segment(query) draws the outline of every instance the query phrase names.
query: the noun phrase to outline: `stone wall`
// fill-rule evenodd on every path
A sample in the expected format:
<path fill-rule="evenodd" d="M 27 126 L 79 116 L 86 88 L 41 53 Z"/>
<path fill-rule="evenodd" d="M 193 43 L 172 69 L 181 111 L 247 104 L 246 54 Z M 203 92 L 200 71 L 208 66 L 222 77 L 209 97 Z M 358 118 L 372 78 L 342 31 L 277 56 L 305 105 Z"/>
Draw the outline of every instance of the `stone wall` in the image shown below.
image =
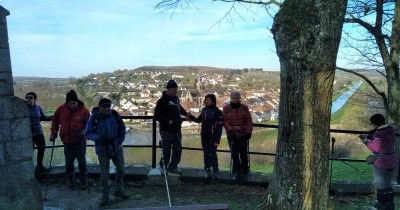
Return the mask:
<path fill-rule="evenodd" d="M 27 108 L 26 102 L 14 96 L 0 96 L 0 172 L 0 209 L 29 209 L 36 210 L 43 209 L 43 204 L 40 184 L 34 179 L 34 167 L 32 157 L 33 156 L 29 114 Z"/>
<path fill-rule="evenodd" d="M 9 210 L 38 210 L 43 209 L 43 204 L 40 184 L 34 178 L 34 173 L 32 143 L 30 123 L 30 119 L 26 102 L 14 96 L 9 45 L 8 43 L 7 24 L 6 17 L 10 13 L 0 5 L 0 172 L 0 209 Z"/>

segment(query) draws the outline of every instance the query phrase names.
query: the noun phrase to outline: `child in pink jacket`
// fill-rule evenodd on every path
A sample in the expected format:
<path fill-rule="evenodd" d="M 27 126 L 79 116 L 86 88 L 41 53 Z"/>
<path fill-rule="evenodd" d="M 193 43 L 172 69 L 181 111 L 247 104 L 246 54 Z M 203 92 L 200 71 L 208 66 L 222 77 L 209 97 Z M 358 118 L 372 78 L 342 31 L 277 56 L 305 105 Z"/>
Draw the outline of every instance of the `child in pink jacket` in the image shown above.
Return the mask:
<path fill-rule="evenodd" d="M 393 127 L 385 123 L 385 119 L 383 115 L 379 114 L 375 114 L 370 117 L 370 123 L 375 127 L 373 135 L 361 135 L 359 136 L 363 142 L 374 154 L 372 160 L 374 167 L 374 183 L 377 189 L 377 201 L 373 207 L 377 209 L 394 209 L 394 196 L 393 189 L 391 185 L 394 169 L 396 165 L 395 144 L 395 132 Z"/>

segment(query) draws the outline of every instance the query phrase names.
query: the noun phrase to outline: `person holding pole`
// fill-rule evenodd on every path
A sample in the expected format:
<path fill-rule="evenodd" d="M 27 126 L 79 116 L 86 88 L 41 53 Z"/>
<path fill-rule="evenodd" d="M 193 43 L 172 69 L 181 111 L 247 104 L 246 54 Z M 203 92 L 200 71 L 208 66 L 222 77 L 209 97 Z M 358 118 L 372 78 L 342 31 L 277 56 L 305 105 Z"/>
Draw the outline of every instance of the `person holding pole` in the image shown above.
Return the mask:
<path fill-rule="evenodd" d="M 248 154 L 249 150 L 248 146 L 249 142 L 248 142 L 251 137 L 253 128 L 251 115 L 247 106 L 241 103 L 241 97 L 240 93 L 236 91 L 232 91 L 230 94 L 230 104 L 225 105 L 223 108 L 223 112 L 224 126 L 227 133 L 228 142 L 231 150 L 231 158 L 233 162 L 232 175 L 232 179 L 236 181 L 247 181 L 249 171 L 248 162 L 249 161 Z"/>
<path fill-rule="evenodd" d="M 396 165 L 395 146 L 395 133 L 394 128 L 385 122 L 386 120 L 382 114 L 375 114 L 370 117 L 370 122 L 374 127 L 373 134 L 363 134 L 359 135 L 361 140 L 373 153 L 373 155 L 368 156 L 366 162 L 373 164 L 374 183 L 377 190 L 377 202 L 372 206 L 368 209 L 382 209 L 393 210 L 395 209 L 394 202 L 394 192 L 391 183 L 393 176 L 394 169 Z"/>
<path fill-rule="evenodd" d="M 123 184 L 125 172 L 125 166 L 122 143 L 125 139 L 126 127 L 119 113 L 111 108 L 111 100 L 104 98 L 99 101 L 99 106 L 93 108 L 91 117 L 90 117 L 86 127 L 86 134 L 89 139 L 95 141 L 95 149 L 99 159 L 99 164 L 101 169 L 102 193 L 102 198 L 100 202 L 100 206 L 105 206 L 109 204 L 109 176 L 110 158 L 116 167 L 116 180 L 115 178 L 116 188 L 114 194 L 115 197 L 119 197 L 123 199 L 127 199 L 130 197 L 124 190 L 124 184 Z"/>
<path fill-rule="evenodd" d="M 56 140 L 58 131 L 61 139 L 64 145 L 65 165 L 66 172 L 69 179 L 69 187 L 72 188 L 75 186 L 76 182 L 74 168 L 74 162 L 77 158 L 79 168 L 80 182 L 82 190 L 86 190 L 88 186 L 88 176 L 86 158 L 86 144 L 85 127 L 90 115 L 89 110 L 85 107 L 83 102 L 79 100 L 75 91 L 71 89 L 66 95 L 66 102 L 58 107 L 52 119 L 50 141 L 54 142 Z"/>
<path fill-rule="evenodd" d="M 154 117 L 159 123 L 161 139 L 161 143 L 163 154 L 163 160 L 165 161 L 160 161 L 160 164 L 164 164 L 168 172 L 180 175 L 183 173 L 177 168 L 181 158 L 182 148 L 182 136 L 181 129 L 182 119 L 181 115 L 187 116 L 188 114 L 185 109 L 181 106 L 179 98 L 177 95 L 178 84 L 173 80 L 168 80 L 166 87 L 167 91 L 163 91 L 161 98 L 157 102 L 154 113 Z M 172 155 L 170 154 L 172 149 Z"/>

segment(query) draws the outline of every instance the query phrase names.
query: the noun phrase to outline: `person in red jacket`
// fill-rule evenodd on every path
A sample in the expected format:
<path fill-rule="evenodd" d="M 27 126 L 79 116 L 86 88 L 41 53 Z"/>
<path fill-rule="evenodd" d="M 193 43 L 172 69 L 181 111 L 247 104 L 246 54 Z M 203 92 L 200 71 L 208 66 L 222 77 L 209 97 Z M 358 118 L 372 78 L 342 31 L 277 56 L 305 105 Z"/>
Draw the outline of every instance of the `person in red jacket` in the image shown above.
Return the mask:
<path fill-rule="evenodd" d="M 361 140 L 368 148 L 374 154 L 369 156 L 367 161 L 373 164 L 374 183 L 376 187 L 377 191 L 377 202 L 372 206 L 368 209 L 382 209 L 393 210 L 395 209 L 394 202 L 394 194 L 391 182 L 393 177 L 394 168 L 396 167 L 395 142 L 395 132 L 394 128 L 385 122 L 386 120 L 382 114 L 375 114 L 370 117 L 370 122 L 374 127 L 373 134 L 363 134 L 359 135 Z"/>
<path fill-rule="evenodd" d="M 52 119 L 50 141 L 54 142 L 57 137 L 58 130 L 59 132 L 60 138 L 64 145 L 65 165 L 66 172 L 70 182 L 70 188 L 74 187 L 76 183 L 75 179 L 74 164 L 76 158 L 78 162 L 81 188 L 83 190 L 87 189 L 88 185 L 86 154 L 86 146 L 85 127 L 90 115 L 90 113 L 82 101 L 79 100 L 75 91 L 71 89 L 66 95 L 66 102 L 58 107 Z"/>
<path fill-rule="evenodd" d="M 232 170 L 233 176 L 232 178 L 236 181 L 242 180 L 246 181 L 249 172 L 248 163 L 248 141 L 251 137 L 253 127 L 251 115 L 247 106 L 241 103 L 241 97 L 240 92 L 234 91 L 230 93 L 230 104 L 223 106 L 223 112 L 224 126 L 227 133 L 228 141 L 231 151 L 231 157 L 233 162 L 233 166 Z"/>

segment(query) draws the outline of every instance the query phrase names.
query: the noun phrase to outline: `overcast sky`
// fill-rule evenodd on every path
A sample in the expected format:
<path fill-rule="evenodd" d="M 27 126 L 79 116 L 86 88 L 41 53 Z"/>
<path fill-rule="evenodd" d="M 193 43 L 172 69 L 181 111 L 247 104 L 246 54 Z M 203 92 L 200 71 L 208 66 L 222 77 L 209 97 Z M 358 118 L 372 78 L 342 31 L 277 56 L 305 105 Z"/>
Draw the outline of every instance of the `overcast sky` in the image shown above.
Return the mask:
<path fill-rule="evenodd" d="M 240 6 L 236 7 L 242 17 L 232 12 L 232 19 L 223 19 L 224 15 L 230 9 L 231 3 L 213 2 L 209 0 L 196 0 L 190 7 L 183 10 L 176 10 L 173 16 L 169 13 L 154 9 L 159 0 L 95 0 L 75 0 L 71 1 L 59 0 L 1 0 L 0 4 L 11 12 L 7 19 L 13 72 L 13 76 L 78 77 L 85 76 L 91 73 L 110 72 L 119 69 L 131 69 L 147 65 L 160 65 L 164 66 L 185 65 L 198 65 L 228 68 L 262 68 L 266 70 L 279 70 L 279 62 L 275 52 L 275 48 L 271 33 L 268 29 L 271 25 L 271 19 L 264 9 L 254 6 L 247 8 Z"/>

